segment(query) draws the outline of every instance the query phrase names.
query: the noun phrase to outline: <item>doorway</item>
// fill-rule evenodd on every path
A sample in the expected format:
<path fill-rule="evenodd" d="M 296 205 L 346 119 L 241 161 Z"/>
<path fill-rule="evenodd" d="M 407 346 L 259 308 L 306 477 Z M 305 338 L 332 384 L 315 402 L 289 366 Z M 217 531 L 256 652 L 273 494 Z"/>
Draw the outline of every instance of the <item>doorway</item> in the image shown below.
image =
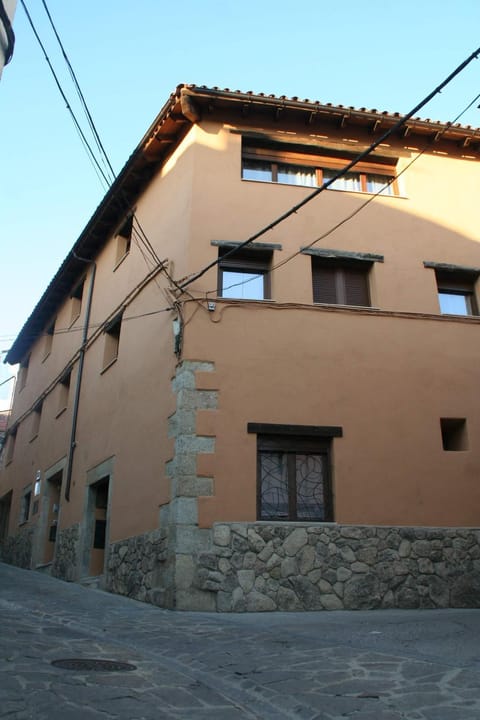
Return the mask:
<path fill-rule="evenodd" d="M 13 491 L 10 491 L 0 499 L 0 544 L 4 543 L 7 537 L 8 533 L 12 500 Z"/>
<path fill-rule="evenodd" d="M 107 537 L 108 503 L 109 489 L 109 476 L 105 476 L 95 483 L 89 486 L 89 506 L 91 521 L 89 524 L 91 528 L 90 537 L 90 553 L 89 576 L 98 576 L 103 574 L 105 561 L 105 552 Z"/>
<path fill-rule="evenodd" d="M 61 491 L 63 471 L 59 471 L 46 480 L 46 502 L 47 506 L 46 513 L 45 535 L 44 539 L 43 558 L 42 560 L 43 564 L 48 564 L 53 561 L 55 553 L 59 516 Z"/>

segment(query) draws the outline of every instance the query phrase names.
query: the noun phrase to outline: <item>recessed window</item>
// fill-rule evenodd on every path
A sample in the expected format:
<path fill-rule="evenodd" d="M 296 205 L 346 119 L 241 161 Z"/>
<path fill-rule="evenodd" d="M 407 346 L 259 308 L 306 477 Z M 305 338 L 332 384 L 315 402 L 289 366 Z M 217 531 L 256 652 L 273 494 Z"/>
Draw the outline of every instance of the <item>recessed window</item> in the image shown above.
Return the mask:
<path fill-rule="evenodd" d="M 82 303 L 84 288 L 84 280 L 82 280 L 74 289 L 71 294 L 71 314 L 70 325 L 79 317 L 81 313 Z"/>
<path fill-rule="evenodd" d="M 271 520 L 324 522 L 333 520 L 333 497 L 330 464 L 330 458 L 332 438 L 342 436 L 342 429 L 337 427 L 321 427 L 268 425 L 249 423 L 248 431 L 257 433 L 257 516 L 259 520 Z"/>
<path fill-rule="evenodd" d="M 125 256 L 130 252 L 133 227 L 133 215 L 130 215 L 125 221 L 119 230 L 116 236 L 116 258 L 115 265 L 118 265 Z"/>
<path fill-rule="evenodd" d="M 71 379 L 71 371 L 69 371 L 63 375 L 58 384 L 58 403 L 57 416 L 61 413 L 67 408 L 70 389 Z"/>
<path fill-rule="evenodd" d="M 35 407 L 32 413 L 31 426 L 31 439 L 36 438 L 39 432 L 42 412 L 43 408 L 43 403 L 41 400 Z"/>
<path fill-rule="evenodd" d="M 320 303 L 370 307 L 370 299 L 368 278 L 372 263 L 364 261 L 344 260 L 337 258 L 325 258 L 311 256 L 312 266 L 313 302 Z"/>
<path fill-rule="evenodd" d="M 224 298 L 258 300 L 270 299 L 270 271 L 272 251 L 248 249 L 239 250 L 226 257 L 227 253 L 231 252 L 232 248 L 220 248 L 219 253 L 220 261 L 218 267 L 218 295 Z"/>
<path fill-rule="evenodd" d="M 28 521 L 30 514 L 30 509 L 31 505 L 32 495 L 31 488 L 30 490 L 25 491 L 22 497 L 21 506 L 20 519 L 20 523 L 24 523 Z"/>
<path fill-rule="evenodd" d="M 242 153 L 242 179 L 308 187 L 318 187 L 335 176 L 337 172 L 351 162 L 355 155 L 341 157 L 339 153 L 332 151 L 332 155 L 322 155 L 320 149 L 304 146 L 264 142 L 256 143 L 244 138 Z M 373 157 L 371 161 L 365 160 L 355 165 L 350 172 L 329 185 L 329 189 L 358 192 L 379 193 L 383 195 L 399 195 L 396 178 L 396 159 Z"/>
<path fill-rule="evenodd" d="M 44 360 L 50 355 L 52 348 L 55 329 L 55 321 L 53 321 L 47 328 L 45 332 L 44 345 Z"/>
<path fill-rule="evenodd" d="M 475 294 L 475 285 L 477 276 L 468 272 L 451 271 L 443 270 L 436 270 L 436 277 L 440 310 L 442 314 L 465 315 L 478 315 L 478 307 Z"/>
<path fill-rule="evenodd" d="M 332 519 L 332 497 L 329 473 L 328 454 L 329 442 L 309 439 L 300 436 L 276 437 L 259 435 L 257 439 L 258 461 L 258 519 L 263 520 L 298 520 L 327 521 Z"/>
<path fill-rule="evenodd" d="M 103 370 L 107 369 L 118 357 L 120 335 L 122 320 L 122 314 L 118 314 L 106 327 L 104 333 L 105 337 L 105 341 L 103 363 Z"/>
<path fill-rule="evenodd" d="M 440 421 L 443 449 L 447 451 L 464 451 L 469 449 L 466 418 L 441 418 Z"/>
<path fill-rule="evenodd" d="M 8 464 L 13 461 L 16 441 L 17 435 L 17 428 L 15 427 L 9 431 L 7 439 L 5 460 L 6 464 Z"/>
<path fill-rule="evenodd" d="M 27 380 L 28 372 L 30 358 L 28 355 L 20 364 L 18 377 L 18 381 L 19 391 L 23 390 L 26 384 Z"/>

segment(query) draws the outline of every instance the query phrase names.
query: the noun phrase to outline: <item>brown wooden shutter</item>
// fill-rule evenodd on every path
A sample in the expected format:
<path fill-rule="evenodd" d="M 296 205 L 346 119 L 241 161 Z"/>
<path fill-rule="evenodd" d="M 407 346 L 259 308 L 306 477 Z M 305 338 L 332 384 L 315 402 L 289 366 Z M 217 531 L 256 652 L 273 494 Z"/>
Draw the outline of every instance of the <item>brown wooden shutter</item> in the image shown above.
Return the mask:
<path fill-rule="evenodd" d="M 336 269 L 332 266 L 323 266 L 312 258 L 312 271 L 313 293 L 313 301 L 319 303 L 338 304 L 336 285 Z"/>
<path fill-rule="evenodd" d="M 225 258 L 223 256 L 233 248 L 221 249 L 219 254 L 220 260 L 220 266 L 225 269 L 232 269 L 243 270 L 246 272 L 267 272 L 270 267 L 272 256 L 272 251 L 242 249 Z"/>
<path fill-rule="evenodd" d="M 364 268 L 343 268 L 342 271 L 344 280 L 345 292 L 345 304 L 359 306 L 370 306 L 368 286 L 368 266 Z"/>
<path fill-rule="evenodd" d="M 345 305 L 370 306 L 368 282 L 369 263 L 359 262 L 354 264 L 350 262 L 344 263 L 329 259 L 325 260 L 312 257 L 312 266 L 313 299 L 316 303 L 339 304 Z"/>

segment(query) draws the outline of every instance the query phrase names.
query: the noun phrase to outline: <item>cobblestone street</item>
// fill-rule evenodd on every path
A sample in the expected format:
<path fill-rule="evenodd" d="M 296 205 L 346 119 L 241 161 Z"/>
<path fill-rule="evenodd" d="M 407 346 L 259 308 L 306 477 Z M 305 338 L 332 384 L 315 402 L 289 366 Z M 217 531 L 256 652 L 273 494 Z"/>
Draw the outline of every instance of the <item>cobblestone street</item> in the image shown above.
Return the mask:
<path fill-rule="evenodd" d="M 0 609 L 2 622 L 0 638 L 0 717 L 10 720 L 87 720 L 117 718 L 128 720 L 196 719 L 227 720 L 267 719 L 338 720 L 477 720 L 480 716 L 480 610 L 458 610 L 227 614 L 177 613 L 0 564 Z M 66 670 L 52 665 L 53 659 L 109 659 L 134 665 L 131 671 Z"/>

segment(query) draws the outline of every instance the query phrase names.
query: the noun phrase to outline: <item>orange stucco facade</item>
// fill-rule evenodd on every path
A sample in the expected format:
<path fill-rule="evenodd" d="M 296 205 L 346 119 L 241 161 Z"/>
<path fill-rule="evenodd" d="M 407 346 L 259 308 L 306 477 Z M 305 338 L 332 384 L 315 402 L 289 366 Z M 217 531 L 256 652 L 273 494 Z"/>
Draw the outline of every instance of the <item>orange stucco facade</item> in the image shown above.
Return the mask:
<path fill-rule="evenodd" d="M 10 361 L 22 363 L 0 476 L 3 558 L 30 567 L 46 567 L 69 580 L 110 573 L 109 589 L 170 606 L 189 607 L 182 594 L 190 593 L 190 607 L 216 609 L 205 600 L 212 588 L 192 581 L 196 552 L 207 551 L 216 525 L 259 523 L 257 433 L 250 426 L 287 427 L 297 437 L 303 428 L 340 428 L 328 441 L 332 514 L 328 523 L 338 526 L 475 528 L 480 525 L 479 314 L 480 235 L 477 204 L 480 153 L 469 130 L 419 122 L 390 136 L 373 154 L 398 175 L 392 195 L 330 188 L 257 240 L 269 257 L 269 290 L 266 298 L 221 298 L 216 261 L 223 248 L 245 240 L 313 192 L 311 186 L 247 179 L 242 170 L 242 148 L 247 141 L 274 153 L 307 153 L 349 160 L 394 121 L 382 115 L 379 130 L 366 110 L 343 122 L 339 110 L 331 107 L 311 120 L 312 107 L 294 102 L 278 115 L 273 102 L 257 96 L 251 104 L 235 93 L 183 87 L 173 94 L 41 300 L 10 353 Z M 367 263 L 369 305 L 313 301 L 312 264 L 330 254 L 337 263 Z M 145 584 L 131 593 L 118 579 L 113 547 L 146 536 L 164 564 L 144 563 Z M 448 272 L 454 280 L 454 293 L 470 303 L 468 313 L 444 314 L 439 305 L 439 277 Z M 133 209 L 133 230 L 125 254 L 119 229 Z M 452 419 L 462 425 L 460 443 L 444 437 Z"/>

